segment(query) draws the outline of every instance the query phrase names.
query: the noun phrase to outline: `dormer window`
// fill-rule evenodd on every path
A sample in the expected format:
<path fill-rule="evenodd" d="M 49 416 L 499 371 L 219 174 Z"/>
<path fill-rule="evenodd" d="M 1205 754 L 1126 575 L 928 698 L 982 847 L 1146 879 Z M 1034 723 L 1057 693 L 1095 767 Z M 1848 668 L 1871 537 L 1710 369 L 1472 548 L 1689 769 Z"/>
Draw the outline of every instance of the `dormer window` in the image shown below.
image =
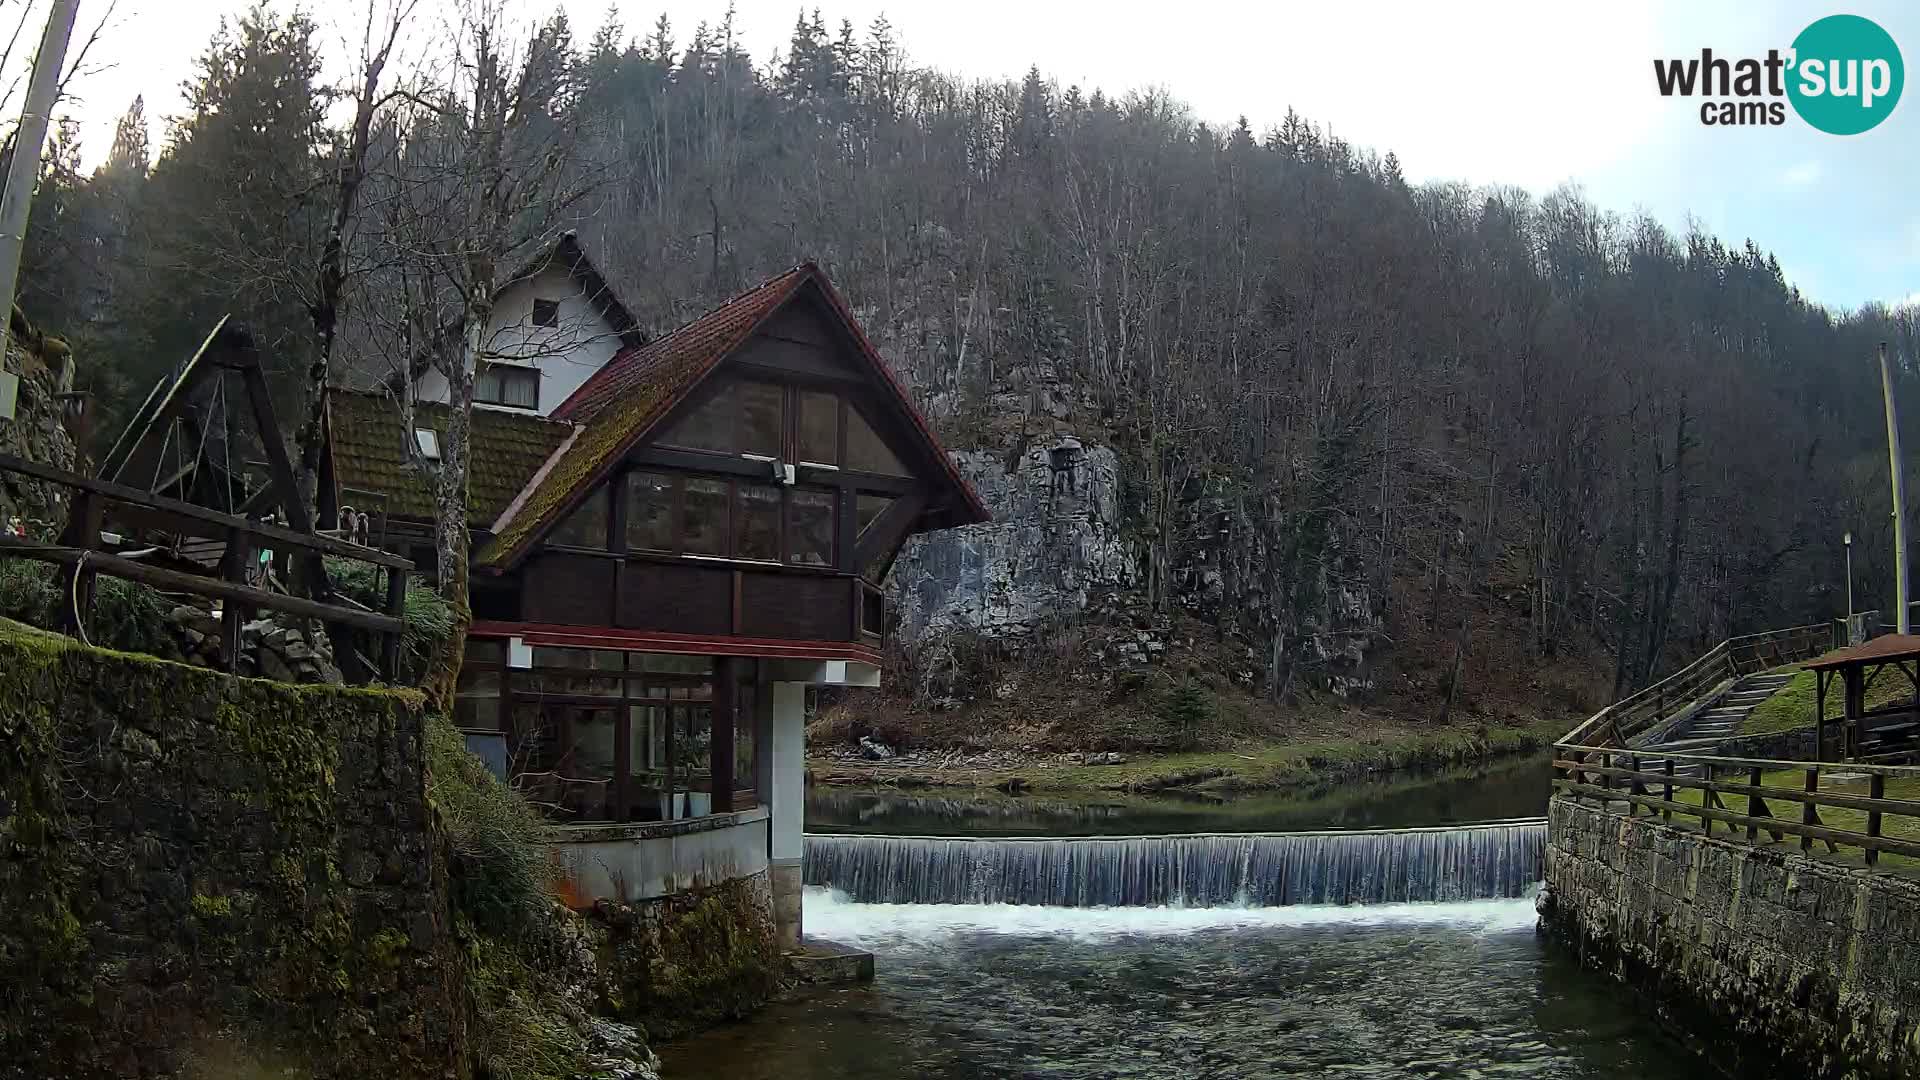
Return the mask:
<path fill-rule="evenodd" d="M 436 462 L 440 460 L 441 455 L 437 432 L 433 428 L 415 428 L 414 434 L 415 440 L 420 453 L 425 460 Z"/>
<path fill-rule="evenodd" d="M 539 373 L 537 369 L 498 364 L 492 364 L 484 368 L 475 380 L 473 399 L 475 403 L 530 409 L 538 409 Z"/>
<path fill-rule="evenodd" d="M 559 325 L 559 301 L 554 299 L 535 298 L 532 304 L 532 324 L 541 327 L 555 327 Z"/>

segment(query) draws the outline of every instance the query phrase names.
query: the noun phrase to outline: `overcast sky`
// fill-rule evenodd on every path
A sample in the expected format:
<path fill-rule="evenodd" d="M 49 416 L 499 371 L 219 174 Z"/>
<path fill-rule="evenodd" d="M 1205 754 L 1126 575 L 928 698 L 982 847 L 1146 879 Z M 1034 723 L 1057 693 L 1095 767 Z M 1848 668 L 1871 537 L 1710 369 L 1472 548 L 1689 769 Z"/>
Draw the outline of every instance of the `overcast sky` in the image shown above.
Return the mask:
<path fill-rule="evenodd" d="M 1409 177 L 1518 185 L 1540 194 L 1571 180 L 1604 208 L 1624 213 L 1643 208 L 1678 229 L 1690 215 L 1733 244 L 1750 237 L 1777 254 L 1790 279 L 1811 297 L 1839 308 L 1873 300 L 1920 303 L 1920 90 L 1911 89 L 1889 119 L 1867 134 L 1845 138 L 1822 134 L 1791 117 L 1785 127 L 1715 128 L 1700 125 L 1696 102 L 1659 98 L 1652 77 L 1653 58 L 1697 55 L 1704 45 L 1733 58 L 1786 47 L 1807 22 L 1838 11 L 1872 17 L 1901 45 L 1910 72 L 1920 61 L 1920 4 L 1863 0 L 1839 8 L 1812 4 L 1609 0 L 1593 4 L 1325 0 L 1315 3 L 1102 0 L 842 0 L 819 5 L 830 26 L 845 16 L 862 28 L 883 10 L 915 62 L 970 76 L 1017 76 L 1033 64 L 1058 81 L 1119 92 L 1150 83 L 1166 86 L 1202 119 L 1226 123 L 1244 113 L 1259 132 L 1278 122 L 1290 105 L 1357 145 L 1398 154 Z M 179 87 L 221 17 L 243 6 L 233 0 L 121 0 L 73 89 L 88 160 L 103 155 L 114 120 L 136 94 L 144 94 L 154 123 L 183 107 Z M 786 43 L 799 7 L 790 0 L 739 0 L 736 21 L 749 51 L 762 63 Z M 638 35 L 664 10 L 683 46 L 697 22 L 722 18 L 725 0 L 617 0 L 627 32 Z M 307 0 L 328 48 L 340 56 L 358 0 Z M 582 46 L 608 10 L 607 0 L 562 0 Z M 80 0 L 82 34 L 98 20 L 109 0 Z M 23 0 L 0 0 L 8 27 Z M 543 15 L 553 4 L 528 2 L 522 11 Z"/>

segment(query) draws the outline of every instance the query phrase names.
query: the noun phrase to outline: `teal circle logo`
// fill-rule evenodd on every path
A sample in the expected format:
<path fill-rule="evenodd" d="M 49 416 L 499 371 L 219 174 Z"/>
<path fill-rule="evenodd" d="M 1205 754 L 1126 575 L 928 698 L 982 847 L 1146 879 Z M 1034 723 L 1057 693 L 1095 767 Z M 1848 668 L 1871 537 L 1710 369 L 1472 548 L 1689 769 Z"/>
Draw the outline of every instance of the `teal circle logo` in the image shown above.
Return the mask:
<path fill-rule="evenodd" d="M 1875 22 L 1857 15 L 1834 15 L 1820 19 L 1804 29 L 1793 42 L 1794 58 L 1787 89 L 1793 109 L 1810 125 L 1829 134 L 1854 135 L 1873 129 L 1890 115 L 1899 101 L 1905 80 L 1901 53 L 1890 35 Z"/>

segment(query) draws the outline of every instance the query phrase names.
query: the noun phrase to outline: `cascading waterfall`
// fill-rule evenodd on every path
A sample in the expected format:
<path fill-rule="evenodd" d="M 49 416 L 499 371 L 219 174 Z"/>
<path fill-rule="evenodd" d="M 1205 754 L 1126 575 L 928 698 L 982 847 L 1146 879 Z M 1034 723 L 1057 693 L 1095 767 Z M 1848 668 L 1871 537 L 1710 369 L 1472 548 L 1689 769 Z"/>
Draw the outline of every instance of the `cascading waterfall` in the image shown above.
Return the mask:
<path fill-rule="evenodd" d="M 1376 831 L 1050 838 L 975 838 L 866 835 L 809 835 L 806 839 L 806 882 L 845 892 L 854 901 L 876 903 L 1022 904 L 1079 907 L 1358 904 L 1515 898 L 1525 895 L 1541 880 L 1546 827 L 1543 819 L 1445 828 Z"/>

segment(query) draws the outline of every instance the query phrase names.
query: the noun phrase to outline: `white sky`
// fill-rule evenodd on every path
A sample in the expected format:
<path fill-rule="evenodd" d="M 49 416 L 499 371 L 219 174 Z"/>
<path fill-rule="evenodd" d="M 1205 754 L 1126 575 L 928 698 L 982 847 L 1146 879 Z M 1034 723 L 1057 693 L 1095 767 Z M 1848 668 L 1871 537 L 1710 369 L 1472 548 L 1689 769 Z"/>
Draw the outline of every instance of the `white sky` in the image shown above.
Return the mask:
<path fill-rule="evenodd" d="M 1674 4 L 1619 0 L 1598 4 L 1328 0 L 1317 2 L 954 0 L 841 0 L 819 5 L 830 27 L 846 16 L 860 29 L 884 10 L 913 61 L 970 76 L 1019 76 L 1032 63 L 1062 82 L 1118 92 L 1150 83 L 1164 86 L 1206 120 L 1227 124 L 1244 112 L 1258 132 L 1278 122 L 1290 105 L 1359 146 L 1398 153 L 1409 177 L 1518 185 L 1539 193 L 1573 180 L 1604 208 L 1624 212 L 1644 207 L 1677 229 L 1691 215 L 1733 244 L 1750 237 L 1777 254 L 1791 279 L 1814 298 L 1838 306 L 1920 299 L 1920 89 L 1910 89 L 1892 117 L 1868 134 L 1847 138 L 1822 135 L 1790 116 L 1787 126 L 1720 130 L 1699 124 L 1696 103 L 1658 97 L 1652 78 L 1653 58 L 1695 56 L 1704 45 L 1733 58 L 1785 47 L 1809 21 L 1840 10 L 1872 17 L 1902 45 L 1909 72 L 1920 65 L 1920 4 L 1859 0 L 1845 7 L 1727 0 Z M 88 160 L 103 155 L 115 119 L 137 92 L 145 94 L 159 144 L 159 119 L 181 109 L 180 85 L 223 15 L 239 10 L 245 0 L 121 0 L 74 91 Z M 739 0 L 735 21 L 747 49 L 761 62 L 785 45 L 800 6 L 788 0 Z M 641 34 L 665 10 L 683 46 L 698 21 L 719 22 L 725 0 L 617 0 L 628 35 Z M 306 0 L 329 50 L 342 57 L 361 0 Z M 605 15 L 608 0 L 561 0 L 582 47 Z M 109 0 L 80 0 L 82 34 L 98 20 Z M 22 2 L 44 8 L 49 0 L 0 0 L 0 24 L 9 27 Z M 553 3 L 511 0 L 527 16 L 545 15 Z"/>

